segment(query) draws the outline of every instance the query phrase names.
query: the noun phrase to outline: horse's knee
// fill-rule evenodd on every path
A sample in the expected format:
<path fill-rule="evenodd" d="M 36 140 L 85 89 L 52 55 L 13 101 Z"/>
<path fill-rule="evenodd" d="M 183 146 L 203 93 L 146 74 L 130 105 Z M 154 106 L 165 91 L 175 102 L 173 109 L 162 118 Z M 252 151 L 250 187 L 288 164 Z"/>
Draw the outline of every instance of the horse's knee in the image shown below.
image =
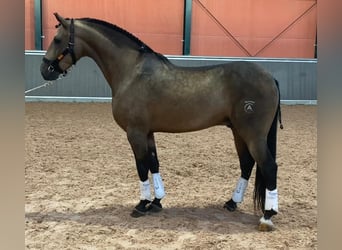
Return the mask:
<path fill-rule="evenodd" d="M 148 178 L 149 164 L 150 158 L 148 154 L 147 135 L 143 133 L 138 130 L 133 129 L 129 129 L 128 131 L 127 129 L 127 137 L 130 144 L 135 157 L 136 165 L 139 177 L 141 181 L 146 181 Z"/>
<path fill-rule="evenodd" d="M 136 159 L 136 163 L 139 174 L 139 176 L 143 175 L 144 176 L 142 177 L 147 179 L 148 171 L 150 170 L 152 174 L 158 174 L 159 172 L 159 162 L 154 152 L 149 149 L 141 159 Z"/>
<path fill-rule="evenodd" d="M 146 134 L 137 130 L 132 129 L 128 129 L 127 132 L 127 138 L 130 144 L 136 160 L 139 161 L 143 161 L 146 156 L 148 151 L 147 136 Z"/>
<path fill-rule="evenodd" d="M 156 149 L 154 148 L 149 148 L 148 151 L 149 158 L 149 162 L 150 170 L 152 174 L 160 172 L 159 171 L 159 161 L 156 153 Z"/>

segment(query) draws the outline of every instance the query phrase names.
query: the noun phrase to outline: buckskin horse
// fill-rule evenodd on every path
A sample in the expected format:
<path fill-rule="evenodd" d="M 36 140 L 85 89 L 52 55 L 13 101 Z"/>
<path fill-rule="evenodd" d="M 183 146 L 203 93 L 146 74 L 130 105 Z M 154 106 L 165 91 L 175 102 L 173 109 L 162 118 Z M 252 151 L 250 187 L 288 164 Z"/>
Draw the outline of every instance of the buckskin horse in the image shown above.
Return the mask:
<path fill-rule="evenodd" d="M 182 67 L 174 65 L 164 56 L 156 52 L 132 34 L 117 26 L 104 21 L 90 18 L 64 18 L 55 12 L 57 32 L 44 57 L 41 66 L 41 74 L 45 80 L 55 80 L 81 58 L 87 56 L 93 59 L 101 70 L 111 89 L 112 95 L 112 111 L 114 119 L 125 132 L 134 154 L 137 170 L 140 180 L 140 201 L 134 208 L 130 216 L 137 217 L 162 210 L 161 200 L 165 195 L 164 185 L 159 170 L 159 165 L 154 137 L 154 132 L 164 132 L 175 133 L 199 130 L 218 125 L 231 127 L 240 164 L 241 173 L 231 198 L 224 206 L 229 211 L 236 210 L 237 204 L 242 202 L 253 167 L 256 163 L 256 174 L 253 200 L 255 209 L 261 209 L 263 213 L 258 225 L 259 231 L 269 231 L 275 228 L 270 218 L 278 213 L 277 171 L 276 156 L 276 140 L 278 119 L 282 128 L 280 113 L 280 96 L 278 82 L 267 72 L 256 64 L 244 61 L 227 63 L 214 66 L 190 67 Z M 155 198 L 152 200 L 149 172 L 151 172 Z"/>

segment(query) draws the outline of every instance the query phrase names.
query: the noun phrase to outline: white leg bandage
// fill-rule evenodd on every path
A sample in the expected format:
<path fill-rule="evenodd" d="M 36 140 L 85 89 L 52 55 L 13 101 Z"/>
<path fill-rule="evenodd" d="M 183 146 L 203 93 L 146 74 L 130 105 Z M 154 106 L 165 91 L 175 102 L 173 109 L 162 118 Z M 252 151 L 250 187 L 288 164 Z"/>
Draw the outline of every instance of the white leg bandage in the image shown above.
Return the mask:
<path fill-rule="evenodd" d="M 152 174 L 154 189 L 155 196 L 157 199 L 161 199 L 165 196 L 164 185 L 160 175 L 160 173 L 156 173 Z"/>
<path fill-rule="evenodd" d="M 275 189 L 271 191 L 267 189 L 266 188 L 265 210 L 269 210 L 273 209 L 274 211 L 278 212 L 278 194 L 277 189 Z"/>
<path fill-rule="evenodd" d="M 237 184 L 233 194 L 232 199 L 234 202 L 239 203 L 243 201 L 244 194 L 246 190 L 248 183 L 249 182 L 245 179 L 241 177 L 240 177 Z"/>
<path fill-rule="evenodd" d="M 140 181 L 140 199 L 143 200 L 150 200 L 151 202 L 151 196 L 150 183 L 148 179 L 144 182 Z"/>

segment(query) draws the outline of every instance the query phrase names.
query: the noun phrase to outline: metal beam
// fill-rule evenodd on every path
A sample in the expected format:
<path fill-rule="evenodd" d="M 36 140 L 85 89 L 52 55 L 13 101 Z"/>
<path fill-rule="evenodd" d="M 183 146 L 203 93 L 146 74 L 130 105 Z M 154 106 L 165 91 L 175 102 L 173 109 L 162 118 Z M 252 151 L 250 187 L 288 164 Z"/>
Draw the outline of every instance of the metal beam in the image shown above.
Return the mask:
<path fill-rule="evenodd" d="M 42 37 L 43 39 L 42 32 L 42 0 L 35 0 L 34 3 L 34 9 L 35 27 L 35 49 L 38 50 L 42 50 L 43 48 L 42 43 L 43 45 L 43 42 Z"/>
<path fill-rule="evenodd" d="M 316 33 L 315 37 L 314 52 L 314 58 L 317 58 L 317 23 L 316 26 Z"/>
<path fill-rule="evenodd" d="M 191 28 L 192 10 L 192 0 L 184 0 L 184 17 L 183 36 L 183 55 L 190 55 L 190 51 L 191 33 Z"/>

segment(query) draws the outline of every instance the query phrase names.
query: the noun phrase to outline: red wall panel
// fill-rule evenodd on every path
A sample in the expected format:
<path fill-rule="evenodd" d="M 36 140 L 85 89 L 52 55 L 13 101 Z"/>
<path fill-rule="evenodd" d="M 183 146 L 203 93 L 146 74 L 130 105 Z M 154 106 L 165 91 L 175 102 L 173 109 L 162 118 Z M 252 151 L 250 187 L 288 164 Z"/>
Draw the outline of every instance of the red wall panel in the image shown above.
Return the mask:
<path fill-rule="evenodd" d="M 156 51 L 165 54 L 182 54 L 183 16 L 183 0 L 162 0 L 158 1 L 152 0 L 60 0 L 43 0 L 43 32 L 45 36 L 44 43 L 44 48 L 47 48 L 55 33 L 55 27 L 56 21 L 52 13 L 56 12 L 65 17 L 91 17 L 104 20 L 115 24 L 127 30 L 135 35 Z"/>
<path fill-rule="evenodd" d="M 34 13 L 34 0 L 25 0 L 25 49 L 30 50 L 34 50 L 35 48 L 35 35 L 34 28 L 35 30 Z"/>
<path fill-rule="evenodd" d="M 191 55 L 211 56 L 243 56 L 314 58 L 314 47 L 316 32 L 317 13 L 316 0 L 242 0 L 238 1 L 232 0 L 193 0 L 192 26 L 191 37 Z M 182 54 L 184 0 L 74 0 L 43 0 L 42 4 L 43 14 L 43 50 L 47 48 L 55 33 L 55 27 L 56 21 L 52 13 L 57 12 L 65 17 L 92 17 L 104 20 L 116 24 L 137 36 L 156 51 L 165 54 Z M 25 0 L 25 49 L 34 49 L 34 0 Z"/>
<path fill-rule="evenodd" d="M 241 1 L 227 0 L 223 1 L 211 0 L 193 0 L 191 55 L 241 56 L 282 57 L 313 57 L 316 27 L 316 0 L 245 0 Z"/>

